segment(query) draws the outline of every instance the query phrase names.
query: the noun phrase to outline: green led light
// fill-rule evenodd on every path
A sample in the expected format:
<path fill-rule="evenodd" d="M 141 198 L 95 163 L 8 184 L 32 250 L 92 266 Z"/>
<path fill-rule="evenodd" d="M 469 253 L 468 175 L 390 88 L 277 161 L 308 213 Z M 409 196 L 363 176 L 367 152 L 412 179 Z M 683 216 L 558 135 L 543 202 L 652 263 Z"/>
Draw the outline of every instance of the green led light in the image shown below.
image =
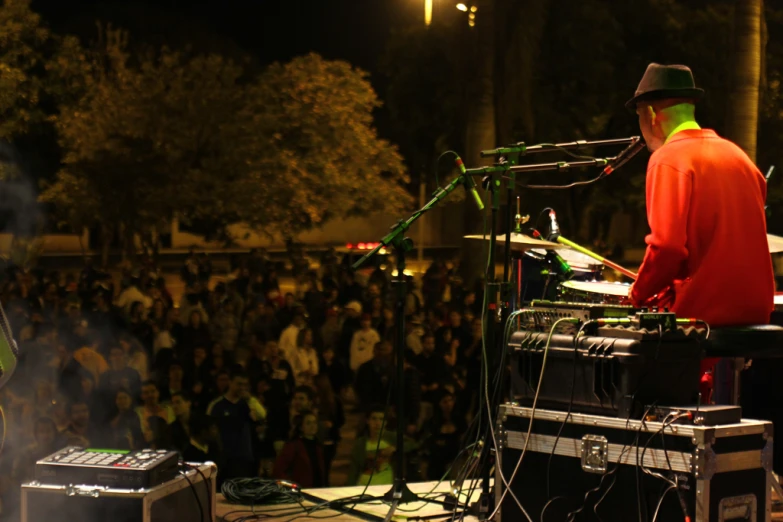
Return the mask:
<path fill-rule="evenodd" d="M 83 450 L 86 452 L 99 453 L 122 454 L 127 454 L 131 452 L 129 450 L 109 449 L 99 449 L 90 448 Z"/>

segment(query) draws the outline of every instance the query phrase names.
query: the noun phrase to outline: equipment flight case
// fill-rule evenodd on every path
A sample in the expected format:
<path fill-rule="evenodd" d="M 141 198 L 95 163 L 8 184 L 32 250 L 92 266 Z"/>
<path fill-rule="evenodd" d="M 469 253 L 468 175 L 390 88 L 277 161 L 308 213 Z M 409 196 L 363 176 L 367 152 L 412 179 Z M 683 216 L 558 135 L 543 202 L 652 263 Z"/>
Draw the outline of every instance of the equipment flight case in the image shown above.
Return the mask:
<path fill-rule="evenodd" d="M 567 412 L 535 409 L 530 438 L 520 464 L 533 409 L 512 404 L 500 405 L 498 422 L 498 450 L 495 480 L 496 501 L 500 501 L 504 490 L 503 477 L 530 518 L 525 516 L 510 493 L 504 497 L 499 511 L 502 522 L 533 519 L 537 522 L 588 521 L 605 522 L 646 521 L 726 522 L 733 521 L 766 522 L 771 521 L 772 449 L 772 423 L 745 419 L 735 423 L 709 426 L 705 416 L 685 413 L 687 409 L 647 409 L 646 421 L 571 412 L 566 422 Z"/>
<path fill-rule="evenodd" d="M 132 488 L 113 486 L 48 484 L 39 480 L 23 484 L 21 488 L 21 522 L 59 521 L 88 522 L 202 522 L 215 520 L 216 466 L 211 463 L 194 464 L 170 480 L 152 487 Z"/>

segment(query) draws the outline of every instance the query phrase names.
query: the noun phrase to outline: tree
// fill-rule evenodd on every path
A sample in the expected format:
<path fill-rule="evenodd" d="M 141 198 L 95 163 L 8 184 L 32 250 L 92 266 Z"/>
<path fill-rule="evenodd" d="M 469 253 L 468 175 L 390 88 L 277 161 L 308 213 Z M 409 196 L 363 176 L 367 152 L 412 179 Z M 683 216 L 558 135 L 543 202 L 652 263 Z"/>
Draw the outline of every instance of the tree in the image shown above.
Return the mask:
<path fill-rule="evenodd" d="M 127 36 L 119 31 L 107 30 L 102 51 L 92 56 L 84 76 L 85 96 L 73 104 L 63 105 L 55 121 L 64 153 L 62 168 L 55 182 L 46 187 L 40 199 L 53 205 L 77 227 L 100 222 L 104 238 L 104 261 L 108 253 L 108 244 L 116 231 L 122 230 L 125 252 L 133 254 L 135 236 L 150 237 L 149 231 L 168 222 L 174 213 L 181 211 L 186 215 L 192 213 L 194 201 L 202 199 L 203 180 L 219 180 L 222 172 L 233 169 L 241 161 L 223 129 L 241 107 L 240 67 L 217 56 L 189 57 L 163 49 L 158 53 L 132 57 L 126 52 Z"/>
<path fill-rule="evenodd" d="M 738 0 L 735 2 L 733 60 L 731 74 L 732 86 L 728 106 L 727 136 L 736 143 L 755 161 L 756 153 L 759 109 L 759 93 L 763 50 L 761 42 L 763 11 L 763 0 Z"/>
<path fill-rule="evenodd" d="M 116 231 L 122 231 L 125 252 L 133 255 L 136 236 L 150 241 L 154 251 L 154 230 L 167 224 L 172 216 L 209 223 L 217 230 L 241 221 L 268 233 L 279 232 L 288 237 L 332 217 L 399 209 L 409 202 L 402 184 L 406 179 L 401 158 L 392 145 L 378 138 L 372 125 L 372 110 L 380 105 L 364 74 L 343 62 L 329 62 L 313 55 L 271 67 L 259 79 L 246 78 L 242 67 L 217 55 L 189 55 L 166 50 L 133 56 L 127 52 L 127 37 L 123 32 L 107 30 L 103 50 L 92 58 L 84 79 L 85 97 L 62 108 L 56 122 L 65 159 L 55 182 L 48 186 L 40 199 L 53 205 L 76 226 L 100 222 L 106 259 L 108 242 Z"/>
<path fill-rule="evenodd" d="M 385 211 L 394 216 L 406 209 L 411 199 L 404 186 L 408 179 L 402 159 L 395 146 L 379 137 L 373 125 L 373 112 L 381 104 L 367 79 L 368 75 L 342 61 L 328 61 L 315 54 L 309 54 L 285 64 L 273 64 L 249 89 L 247 106 L 237 117 L 242 123 L 243 158 L 249 163 L 247 173 L 238 175 L 231 184 L 222 184 L 223 201 L 230 204 L 242 221 L 269 232 L 278 232 L 286 237 L 318 225 L 331 218 Z"/>
<path fill-rule="evenodd" d="M 30 9 L 30 0 L 4 0 L 0 9 L 0 140 L 11 141 L 41 126 L 63 97 L 73 94 L 75 86 L 70 79 L 78 77 L 81 49 L 74 37 L 60 37 L 51 33 L 38 14 Z"/>

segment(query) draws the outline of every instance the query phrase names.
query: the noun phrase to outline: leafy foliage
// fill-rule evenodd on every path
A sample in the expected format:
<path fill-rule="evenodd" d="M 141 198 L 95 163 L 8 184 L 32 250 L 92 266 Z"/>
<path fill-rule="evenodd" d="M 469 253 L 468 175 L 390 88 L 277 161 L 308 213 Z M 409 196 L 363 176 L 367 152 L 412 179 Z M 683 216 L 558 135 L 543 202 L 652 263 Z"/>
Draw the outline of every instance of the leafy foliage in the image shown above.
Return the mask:
<path fill-rule="evenodd" d="M 36 13 L 30 9 L 30 0 L 4 0 L 0 9 L 0 140 L 11 140 L 42 124 L 64 97 L 73 96 L 78 93 L 79 64 L 83 58 L 82 51 L 75 37 L 61 37 L 50 32 Z"/>
<path fill-rule="evenodd" d="M 273 64 L 248 90 L 248 104 L 239 116 L 248 132 L 243 157 L 248 160 L 249 174 L 241 177 L 232 191 L 242 220 L 260 226 L 273 226 L 289 233 L 314 226 L 331 217 L 364 214 L 384 210 L 394 213 L 401 211 L 409 202 L 409 196 L 402 185 L 408 181 L 401 157 L 394 146 L 379 137 L 373 125 L 372 111 L 381 105 L 367 78 L 367 73 L 354 69 L 346 62 L 324 60 L 316 54 L 293 59 L 289 64 Z"/>
<path fill-rule="evenodd" d="M 242 66 L 216 55 L 188 55 L 166 49 L 132 57 L 127 51 L 127 39 L 123 32 L 107 30 L 104 49 L 90 58 L 80 81 L 86 94 L 71 104 L 62 105 L 56 123 L 64 153 L 63 166 L 55 182 L 47 186 L 40 199 L 56 206 L 75 227 L 96 222 L 125 230 L 129 249 L 134 234 L 144 235 L 149 229 L 165 224 L 175 213 L 182 219 L 210 223 L 216 230 L 238 221 L 288 236 L 333 217 L 384 209 L 398 209 L 408 202 L 402 185 L 406 180 L 401 158 L 392 145 L 378 137 L 372 125 L 372 110 L 380 105 L 363 72 L 353 70 L 346 62 L 328 62 L 313 54 L 284 65 L 274 65 L 258 79 L 246 78 Z"/>

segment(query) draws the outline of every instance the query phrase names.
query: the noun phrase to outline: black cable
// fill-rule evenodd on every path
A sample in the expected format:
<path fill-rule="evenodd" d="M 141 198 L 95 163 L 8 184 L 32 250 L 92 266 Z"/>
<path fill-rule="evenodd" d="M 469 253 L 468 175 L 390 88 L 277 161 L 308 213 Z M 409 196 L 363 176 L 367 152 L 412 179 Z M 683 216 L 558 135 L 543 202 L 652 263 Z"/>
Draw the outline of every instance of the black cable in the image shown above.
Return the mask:
<path fill-rule="evenodd" d="M 204 486 L 206 493 L 207 502 L 209 517 L 212 518 L 212 489 L 209 481 L 202 471 L 197 466 L 193 466 L 186 462 L 181 463 L 188 468 L 193 469 L 200 475 L 203 481 Z M 212 481 L 216 478 L 213 476 Z"/>
<path fill-rule="evenodd" d="M 516 186 L 523 188 L 538 190 L 558 190 L 574 188 L 574 187 L 588 185 L 596 182 L 607 176 L 602 172 L 601 174 L 589 180 L 575 182 L 565 185 L 530 185 L 518 183 L 515 183 Z M 512 179 L 504 176 L 503 179 L 511 180 Z"/>
<path fill-rule="evenodd" d="M 566 415 L 561 424 L 558 430 L 555 441 L 549 455 L 546 473 L 546 497 L 551 499 L 551 493 L 550 489 L 551 481 L 551 464 L 559 441 L 565 426 L 571 415 L 575 396 L 575 389 L 577 370 L 579 337 L 587 325 L 597 322 L 594 320 L 589 320 L 581 325 L 574 336 L 573 348 L 574 350 L 573 356 L 572 375 L 570 390 L 570 397 Z"/>
<path fill-rule="evenodd" d="M 564 147 L 549 143 L 538 144 L 539 147 L 545 147 L 564 152 L 568 155 L 577 159 L 590 160 L 594 160 L 598 158 L 592 156 L 584 155 L 580 155 L 572 152 L 568 149 Z"/>
<path fill-rule="evenodd" d="M 590 495 L 599 491 L 603 486 L 604 481 L 608 476 L 612 476 L 618 471 L 622 461 L 623 456 L 626 452 L 626 447 L 628 446 L 628 442 L 626 441 L 623 446 L 616 466 L 610 471 L 604 473 L 598 485 L 590 490 L 587 491 L 584 497 L 582 505 L 576 510 L 570 512 L 567 516 L 568 522 L 571 522 L 575 516 L 579 514 L 584 508 Z M 646 417 L 654 406 L 650 406 L 645 412 L 643 418 Z M 635 440 L 635 445 L 638 445 L 638 441 L 640 436 L 640 431 L 639 431 Z M 626 419 L 626 427 L 630 420 L 630 410 L 629 415 Z M 606 494 L 601 497 L 604 498 Z"/>
<path fill-rule="evenodd" d="M 663 431 L 661 433 L 661 439 L 662 449 L 666 458 L 666 461 L 670 472 L 675 479 L 675 483 L 676 487 L 675 491 L 678 497 L 679 502 L 683 513 L 684 519 L 688 520 L 689 515 L 688 511 L 687 502 L 679 486 L 679 482 L 671 464 L 665 444 L 665 437 Z"/>
<path fill-rule="evenodd" d="M 447 150 L 441 154 L 436 160 L 435 165 L 435 175 L 436 187 L 440 189 L 438 170 L 441 159 L 448 154 L 452 154 L 455 158 L 459 158 L 459 156 L 456 152 L 451 150 Z"/>
<path fill-rule="evenodd" d="M 205 521 L 205 513 L 200 499 L 197 491 L 193 483 L 187 475 L 187 472 L 180 471 L 180 474 L 186 479 L 195 498 L 199 509 L 200 517 L 200 521 Z M 210 514 L 210 519 L 207 519 L 207 522 L 211 519 L 211 512 Z"/>
<path fill-rule="evenodd" d="M 550 207 L 545 207 L 539 214 L 537 217 L 533 227 L 536 231 L 537 230 L 541 219 L 544 215 L 554 210 Z"/>
<path fill-rule="evenodd" d="M 232 503 L 244 505 L 267 504 L 287 504 L 296 503 L 301 504 L 302 496 L 297 490 L 281 485 L 275 480 L 257 477 L 253 478 L 244 478 L 228 479 L 222 484 L 221 492 L 226 500 Z"/>

